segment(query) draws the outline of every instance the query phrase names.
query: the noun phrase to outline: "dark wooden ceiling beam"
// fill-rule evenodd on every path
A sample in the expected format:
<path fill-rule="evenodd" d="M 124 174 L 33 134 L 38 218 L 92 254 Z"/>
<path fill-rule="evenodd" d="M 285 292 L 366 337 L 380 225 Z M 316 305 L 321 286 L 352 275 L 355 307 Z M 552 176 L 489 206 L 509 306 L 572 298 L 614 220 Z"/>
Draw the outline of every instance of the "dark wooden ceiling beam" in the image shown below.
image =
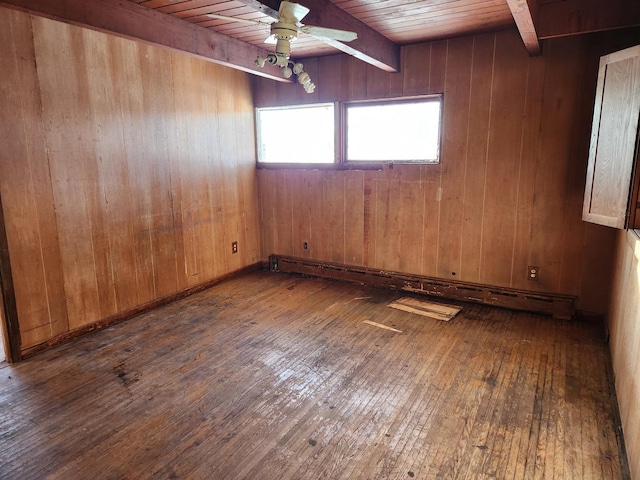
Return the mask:
<path fill-rule="evenodd" d="M 334 4 L 329 0 L 296 0 L 296 2 L 310 9 L 310 13 L 302 20 L 304 24 L 351 31 L 356 32 L 358 36 L 357 40 L 347 43 L 336 41 L 327 41 L 326 43 L 343 52 L 353 56 L 365 62 L 388 72 L 398 72 L 400 68 L 400 50 L 399 46 Z M 276 19 L 281 0 L 236 0 L 246 5 L 251 6 Z"/>
<path fill-rule="evenodd" d="M 559 0 L 554 2 L 540 1 L 536 22 L 539 38 L 543 39 L 630 27 L 640 26 L 640 0 Z"/>
<path fill-rule="evenodd" d="M 34 14 L 71 24 L 171 48 L 183 52 L 223 65 L 275 80 L 289 82 L 281 76 L 279 68 L 268 66 L 261 68 L 254 63 L 258 55 L 266 55 L 268 51 L 208 29 L 156 11 L 142 6 L 130 1 L 117 0 L 1 0 L 0 6 L 19 9 Z"/>
<path fill-rule="evenodd" d="M 507 0 L 507 2 L 521 37 L 526 48 L 530 55 L 535 56 L 541 53 L 540 45 L 534 24 L 535 13 L 533 10 L 536 6 L 535 0 Z"/>
<path fill-rule="evenodd" d="M 400 50 L 399 46 L 328 0 L 302 0 L 301 3 L 312 11 L 304 19 L 305 24 L 352 31 L 358 33 L 358 38 L 352 42 L 346 43 L 336 41 L 327 42 L 335 48 L 383 70 L 389 72 L 400 72 Z"/>

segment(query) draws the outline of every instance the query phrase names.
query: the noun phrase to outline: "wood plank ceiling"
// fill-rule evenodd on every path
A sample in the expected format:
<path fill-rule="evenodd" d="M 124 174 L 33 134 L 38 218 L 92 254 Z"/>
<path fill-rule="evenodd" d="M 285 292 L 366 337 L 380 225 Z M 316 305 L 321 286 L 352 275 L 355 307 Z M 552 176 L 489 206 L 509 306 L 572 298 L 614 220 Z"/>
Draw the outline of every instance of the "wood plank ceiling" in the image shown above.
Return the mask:
<path fill-rule="evenodd" d="M 337 15 L 345 15 L 339 22 L 347 25 L 351 16 L 396 44 L 401 45 L 511 27 L 514 21 L 509 5 L 505 0 L 398 0 L 331 0 L 333 4 L 341 9 Z M 276 10 L 278 2 L 255 2 L 243 0 L 129 0 L 135 3 L 216 31 L 254 45 L 264 47 L 264 39 L 269 36 L 269 26 L 253 25 L 211 18 L 206 15 L 211 13 L 267 22 L 272 22 L 272 13 Z M 335 53 L 335 48 L 302 34 L 293 45 L 296 57 L 300 58 Z M 316 20 L 334 23 L 332 25 L 313 23 L 340 29 L 326 14 L 327 6 L 323 2 L 299 0 L 313 11 L 302 21 Z M 314 6 L 321 6 L 323 11 L 314 11 Z M 264 4 L 268 8 L 260 8 Z"/>
<path fill-rule="evenodd" d="M 296 0 L 311 10 L 303 20 L 305 24 L 357 32 L 358 38 L 350 43 L 332 41 L 331 46 L 302 34 L 292 46 L 292 59 L 326 55 L 341 51 L 388 72 L 397 72 L 400 68 L 400 46 L 516 27 L 530 55 L 540 54 L 540 39 L 636 26 L 640 24 L 640 2 L 624 0 Z M 273 47 L 264 43 L 269 34 L 269 25 L 277 16 L 280 0 L 59 0 L 0 0 L 0 5 L 84 27 L 167 47 L 234 68 L 278 81 L 291 81 L 282 77 L 279 67 L 255 65 L 257 56 L 264 56 L 273 51 Z M 268 25 L 255 25 L 211 18 L 208 13 L 266 22 Z"/>

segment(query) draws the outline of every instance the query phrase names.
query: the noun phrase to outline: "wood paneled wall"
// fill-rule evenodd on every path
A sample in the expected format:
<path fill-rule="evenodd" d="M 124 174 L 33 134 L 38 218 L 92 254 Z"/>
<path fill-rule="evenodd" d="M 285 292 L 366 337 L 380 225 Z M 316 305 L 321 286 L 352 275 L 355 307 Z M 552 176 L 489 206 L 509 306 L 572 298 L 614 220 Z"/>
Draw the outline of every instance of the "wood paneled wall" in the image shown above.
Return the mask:
<path fill-rule="evenodd" d="M 610 345 L 615 375 L 616 390 L 617 394 L 627 452 L 632 478 L 636 479 L 640 478 L 640 236 L 632 231 L 621 231 L 618 233 L 617 256 L 611 305 L 608 317 L 610 336 Z"/>
<path fill-rule="evenodd" d="M 252 103 L 249 75 L 159 48 L 0 8 L 0 139 L 0 190 L 3 201 L 23 349 L 147 302 L 215 278 L 260 260 Z M 231 255 L 231 241 L 239 241 L 239 254 Z"/>
<path fill-rule="evenodd" d="M 316 92 L 309 96 L 298 86 L 256 79 L 254 96 L 258 107 L 308 102 L 369 99 L 444 92 L 444 105 L 441 164 L 420 166 L 402 165 L 375 171 L 259 170 L 263 252 L 282 254 L 458 280 L 538 291 L 578 295 L 580 309 L 603 313 L 607 307 L 614 236 L 613 231 L 580 221 L 598 57 L 589 54 L 588 39 L 576 37 L 543 42 L 544 55 L 530 58 L 516 32 L 509 31 L 402 47 L 402 72 L 390 75 L 343 55 L 305 60 L 305 68 L 318 85 Z M 539 282 L 527 280 L 528 265 L 540 266 Z M 310 249 L 301 248 L 306 240 Z"/>

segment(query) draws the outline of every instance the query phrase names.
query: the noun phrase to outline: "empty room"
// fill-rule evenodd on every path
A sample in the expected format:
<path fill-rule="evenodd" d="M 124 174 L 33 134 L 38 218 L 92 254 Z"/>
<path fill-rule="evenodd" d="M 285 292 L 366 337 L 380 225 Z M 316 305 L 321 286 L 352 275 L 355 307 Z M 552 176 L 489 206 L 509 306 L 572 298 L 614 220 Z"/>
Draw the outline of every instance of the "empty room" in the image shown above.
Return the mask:
<path fill-rule="evenodd" d="M 629 0 L 299 0 L 0 0 L 0 479 L 534 479 L 640 479 L 640 3 Z"/>

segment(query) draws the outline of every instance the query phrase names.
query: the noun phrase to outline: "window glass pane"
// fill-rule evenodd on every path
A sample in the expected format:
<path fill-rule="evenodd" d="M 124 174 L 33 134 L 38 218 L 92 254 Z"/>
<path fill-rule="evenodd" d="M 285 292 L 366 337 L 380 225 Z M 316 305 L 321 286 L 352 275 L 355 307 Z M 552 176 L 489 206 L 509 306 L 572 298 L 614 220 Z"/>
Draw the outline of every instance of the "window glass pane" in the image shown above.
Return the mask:
<path fill-rule="evenodd" d="M 256 122 L 258 145 L 258 162 L 265 163 L 331 163 L 335 162 L 334 125 L 334 104 L 320 104 L 306 106 L 257 109 Z"/>
<path fill-rule="evenodd" d="M 388 161 L 409 162 L 413 161 L 437 163 L 439 156 L 440 122 L 440 98 L 396 103 L 354 104 L 346 106 L 347 161 Z"/>

